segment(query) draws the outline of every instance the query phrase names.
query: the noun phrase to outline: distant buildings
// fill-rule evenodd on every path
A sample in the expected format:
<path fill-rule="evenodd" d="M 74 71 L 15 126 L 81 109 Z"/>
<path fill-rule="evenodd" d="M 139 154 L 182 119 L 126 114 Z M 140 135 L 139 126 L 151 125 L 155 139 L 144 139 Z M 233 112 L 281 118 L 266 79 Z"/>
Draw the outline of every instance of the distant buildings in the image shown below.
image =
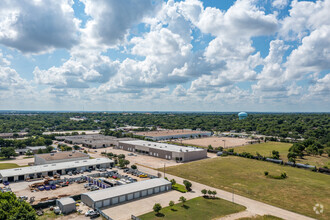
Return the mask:
<path fill-rule="evenodd" d="M 136 135 L 143 136 L 148 139 L 155 140 L 153 141 L 172 139 L 184 138 L 201 137 L 205 137 L 210 136 L 213 134 L 211 132 L 207 131 L 202 131 L 186 129 L 180 129 L 176 130 L 161 130 L 153 131 L 139 132 L 133 133 Z"/>
<path fill-rule="evenodd" d="M 92 148 L 100 148 L 104 147 L 117 146 L 119 141 L 131 140 L 135 140 L 131 138 L 119 138 L 111 136 L 107 136 L 98 134 L 94 135 L 86 135 L 66 136 L 60 136 L 54 137 L 58 140 L 62 140 L 67 143 L 74 144 L 81 144 L 85 147 Z"/>
<path fill-rule="evenodd" d="M 0 138 L 4 139 L 9 138 L 21 138 L 27 136 L 28 133 L 26 132 L 18 132 L 16 133 L 0 133 Z"/>
<path fill-rule="evenodd" d="M 202 159 L 207 157 L 207 150 L 205 149 L 193 147 L 187 147 L 170 144 L 153 142 L 140 140 L 135 140 L 131 141 L 120 141 L 117 148 L 128 151 L 140 153 L 164 159 L 182 161 L 182 162 L 195 160 Z"/>
<path fill-rule="evenodd" d="M 64 151 L 66 152 L 62 152 L 43 154 L 35 154 L 34 157 L 34 165 L 38 165 L 55 163 L 66 162 L 89 159 L 89 155 L 87 154 L 75 151 Z"/>

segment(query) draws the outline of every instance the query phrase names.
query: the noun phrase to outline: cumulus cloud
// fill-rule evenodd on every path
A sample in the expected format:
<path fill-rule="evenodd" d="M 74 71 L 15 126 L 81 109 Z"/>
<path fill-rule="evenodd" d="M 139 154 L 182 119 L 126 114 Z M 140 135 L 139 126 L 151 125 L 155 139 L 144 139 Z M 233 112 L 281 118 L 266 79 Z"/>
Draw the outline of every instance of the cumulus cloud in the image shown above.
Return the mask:
<path fill-rule="evenodd" d="M 87 22 L 86 27 L 82 32 L 87 35 L 86 37 L 94 39 L 98 42 L 110 46 L 115 46 L 118 42 L 123 42 L 128 31 L 133 25 L 140 23 L 143 18 L 148 15 L 152 13 L 157 7 L 160 1 L 148 0 L 127 0 L 123 1 L 111 0 L 81 0 L 85 5 L 85 13 L 92 18 L 92 19 Z"/>
<path fill-rule="evenodd" d="M 313 31 L 310 35 L 303 38 L 302 43 L 298 48 L 292 51 L 288 58 L 287 64 L 286 77 L 288 79 L 299 79 L 303 77 L 306 73 L 321 72 L 319 71 L 330 69 L 330 25 L 324 25 L 319 28 Z"/>
<path fill-rule="evenodd" d="M 49 51 L 56 48 L 70 48 L 78 42 L 78 36 L 79 20 L 74 17 L 74 12 L 71 6 L 72 6 L 73 2 L 68 0 L 50 1 L 52 0 L 41 1 L 33 0 L 5 0 L 0 2 L 0 44 L 13 48 L 15 48 L 25 53 L 40 53 Z"/>

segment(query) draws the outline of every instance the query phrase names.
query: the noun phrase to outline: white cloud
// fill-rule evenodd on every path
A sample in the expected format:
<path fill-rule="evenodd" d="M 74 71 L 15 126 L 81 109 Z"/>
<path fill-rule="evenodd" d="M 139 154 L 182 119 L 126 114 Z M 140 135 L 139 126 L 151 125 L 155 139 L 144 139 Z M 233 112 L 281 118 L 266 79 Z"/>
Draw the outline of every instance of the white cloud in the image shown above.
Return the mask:
<path fill-rule="evenodd" d="M 291 54 L 288 57 L 286 75 L 286 79 L 300 79 L 309 73 L 318 72 L 330 69 L 330 25 L 324 25 L 313 31 L 310 35 L 303 38 L 302 43 L 297 49 L 293 50 Z"/>
<path fill-rule="evenodd" d="M 288 0 L 273 0 L 272 2 L 272 6 L 276 8 L 281 9 L 285 8 L 288 4 Z"/>
<path fill-rule="evenodd" d="M 279 31 L 280 36 L 287 40 L 294 40 L 301 39 L 310 33 L 308 32 L 315 30 L 320 27 L 324 25 L 330 25 L 330 1 L 328 0 L 323 1 L 317 0 L 315 3 L 310 1 L 300 1 L 294 0 L 291 4 L 290 14 L 281 21 L 281 27 Z"/>
<path fill-rule="evenodd" d="M 87 22 L 86 27 L 83 31 L 84 34 L 86 34 L 85 38 L 94 39 L 97 43 L 104 44 L 108 46 L 114 46 L 118 43 L 123 42 L 128 31 L 132 26 L 140 23 L 145 16 L 149 15 L 154 12 L 158 5 L 159 0 L 154 1 L 152 0 L 127 0 L 123 1 L 111 0 L 81 0 L 85 5 L 85 13 L 89 16 L 93 18 Z"/>
<path fill-rule="evenodd" d="M 57 1 L 47 0 L 43 1 L 31 0 L 5 0 L 0 2 L 0 44 L 13 48 L 15 48 L 25 53 L 40 53 L 49 51 L 56 48 L 69 48 L 78 42 L 78 32 L 79 20 L 74 17 L 74 13 L 72 7 L 73 2 L 69 0 L 61 0 Z"/>

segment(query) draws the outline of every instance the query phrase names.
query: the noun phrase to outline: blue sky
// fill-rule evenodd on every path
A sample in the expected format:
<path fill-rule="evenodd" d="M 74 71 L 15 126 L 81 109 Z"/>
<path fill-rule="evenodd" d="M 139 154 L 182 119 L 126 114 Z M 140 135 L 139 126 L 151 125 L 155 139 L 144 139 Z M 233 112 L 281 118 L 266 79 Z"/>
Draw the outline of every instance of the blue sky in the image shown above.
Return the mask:
<path fill-rule="evenodd" d="M 330 0 L 309 1 L 269 0 L 265 1 L 251 0 L 224 1 L 206 0 L 165 1 L 161 0 L 129 0 L 125 1 L 105 0 L 17 1 L 5 0 L 0 3 L 0 110 L 44 110 L 151 111 L 292 111 L 329 111 L 330 99 Z"/>

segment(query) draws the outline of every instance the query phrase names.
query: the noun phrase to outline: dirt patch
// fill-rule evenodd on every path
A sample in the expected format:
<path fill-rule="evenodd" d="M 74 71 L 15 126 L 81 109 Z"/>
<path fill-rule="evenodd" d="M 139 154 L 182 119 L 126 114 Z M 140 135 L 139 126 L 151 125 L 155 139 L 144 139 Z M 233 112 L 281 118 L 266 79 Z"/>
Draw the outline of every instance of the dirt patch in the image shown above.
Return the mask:
<path fill-rule="evenodd" d="M 242 146 L 249 144 L 249 139 L 240 138 L 222 137 L 208 137 L 206 138 L 191 139 L 187 140 L 177 141 L 175 142 L 180 143 L 194 145 L 205 147 L 208 147 L 210 144 L 213 148 L 220 147 L 228 148 Z"/>

